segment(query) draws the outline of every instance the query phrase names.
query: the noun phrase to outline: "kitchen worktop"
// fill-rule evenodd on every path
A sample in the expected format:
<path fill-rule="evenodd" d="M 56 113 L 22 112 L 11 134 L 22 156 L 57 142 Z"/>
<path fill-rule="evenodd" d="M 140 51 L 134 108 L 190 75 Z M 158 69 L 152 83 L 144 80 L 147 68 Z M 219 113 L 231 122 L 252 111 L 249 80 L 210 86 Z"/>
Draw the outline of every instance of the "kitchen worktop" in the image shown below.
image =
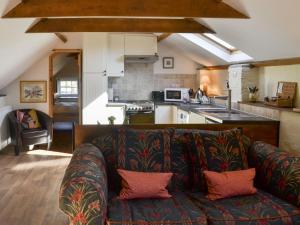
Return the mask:
<path fill-rule="evenodd" d="M 159 105 L 164 105 L 177 106 L 179 110 L 180 109 L 184 111 L 191 112 L 201 115 L 209 119 L 218 123 L 226 124 L 239 123 L 245 123 L 249 124 L 254 123 L 252 124 L 263 123 L 278 123 L 278 121 L 248 113 L 236 110 L 231 110 L 233 111 L 229 112 L 224 107 L 216 105 L 210 104 L 206 105 L 190 103 L 184 104 L 185 103 L 169 102 L 157 102 L 154 104 Z"/>

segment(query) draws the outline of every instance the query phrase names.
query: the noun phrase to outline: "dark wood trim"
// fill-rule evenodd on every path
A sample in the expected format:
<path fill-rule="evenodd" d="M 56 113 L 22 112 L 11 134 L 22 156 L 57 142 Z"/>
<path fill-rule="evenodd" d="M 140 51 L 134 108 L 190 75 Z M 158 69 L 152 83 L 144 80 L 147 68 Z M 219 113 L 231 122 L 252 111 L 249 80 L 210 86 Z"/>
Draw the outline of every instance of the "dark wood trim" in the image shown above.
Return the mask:
<path fill-rule="evenodd" d="M 25 33 L 55 33 L 78 32 L 133 32 L 162 33 L 215 33 L 213 30 L 193 20 L 179 19 L 146 19 L 114 18 L 60 18 L 52 19 L 44 18 L 39 21 L 34 23 Z"/>
<path fill-rule="evenodd" d="M 79 103 L 79 123 L 82 124 L 82 116 L 83 102 L 82 81 L 82 62 L 83 64 L 82 55 L 82 50 L 80 49 L 54 49 L 53 48 L 52 53 L 49 57 L 49 103 L 49 114 L 52 118 L 53 116 L 53 98 L 54 94 L 53 89 L 53 60 L 58 54 L 69 53 L 73 53 L 78 54 L 79 75 L 79 88 L 80 92 Z"/>
<path fill-rule="evenodd" d="M 163 33 L 165 34 L 160 34 L 162 35 L 158 36 L 158 42 L 160 42 L 166 39 L 172 35 L 172 33 Z"/>
<path fill-rule="evenodd" d="M 296 65 L 300 64 L 300 57 L 296 57 L 298 58 L 288 58 L 284 59 L 268 60 L 264 61 L 248 62 L 241 63 L 240 64 L 249 64 L 252 67 L 264 67 L 279 66 L 292 65 Z M 208 66 L 203 66 L 205 67 L 198 69 L 201 70 L 227 70 L 231 65 L 235 65 L 239 63 L 235 63 L 235 64 L 224 65 Z"/>
<path fill-rule="evenodd" d="M 172 17 L 195 18 L 237 18 L 242 19 L 249 18 L 248 16 L 240 12 L 229 5 L 221 1 L 203 0 L 145 0 L 141 1 L 133 0 L 85 0 L 70 0 L 66 1 L 58 0 L 27 0 L 22 2 L 2 16 L 2 18 L 39 18 L 62 17 L 94 17 L 98 16 L 117 17 Z"/>
<path fill-rule="evenodd" d="M 60 33 L 55 33 L 55 34 L 63 43 L 67 43 L 68 40 L 66 36 Z"/>
<path fill-rule="evenodd" d="M 176 124 L 168 125 L 135 125 L 113 126 L 87 125 L 81 126 L 75 126 L 73 144 L 74 148 L 75 148 L 84 143 L 90 143 L 94 138 L 112 133 L 115 128 L 120 128 L 122 127 L 138 129 L 160 129 L 169 128 L 188 129 L 211 130 L 218 131 L 231 129 L 236 128 L 243 128 L 243 133 L 252 139 L 252 141 L 263 141 L 270 144 L 277 146 L 279 145 L 279 132 L 280 122 L 274 121 L 274 124 L 194 124 L 174 125 Z"/>

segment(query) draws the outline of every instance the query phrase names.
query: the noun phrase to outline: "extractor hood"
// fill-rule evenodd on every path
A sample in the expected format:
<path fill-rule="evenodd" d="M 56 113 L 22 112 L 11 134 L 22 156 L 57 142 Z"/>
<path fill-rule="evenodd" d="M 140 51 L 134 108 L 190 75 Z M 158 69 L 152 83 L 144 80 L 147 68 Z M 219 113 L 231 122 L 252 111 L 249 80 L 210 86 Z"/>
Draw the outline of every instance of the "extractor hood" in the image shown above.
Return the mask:
<path fill-rule="evenodd" d="M 125 55 L 125 63 L 138 63 L 153 64 L 159 60 L 159 56 L 157 55 Z"/>

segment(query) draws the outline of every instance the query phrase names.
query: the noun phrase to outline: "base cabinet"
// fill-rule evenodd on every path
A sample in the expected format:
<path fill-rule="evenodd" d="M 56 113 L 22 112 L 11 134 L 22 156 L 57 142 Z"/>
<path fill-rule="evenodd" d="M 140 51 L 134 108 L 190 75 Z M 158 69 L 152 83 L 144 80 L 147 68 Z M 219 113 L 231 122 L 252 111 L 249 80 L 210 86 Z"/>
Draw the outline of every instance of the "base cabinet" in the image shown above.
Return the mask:
<path fill-rule="evenodd" d="M 189 122 L 187 123 L 192 124 L 206 124 L 206 117 L 200 115 L 195 113 L 191 112 L 189 116 Z"/>
<path fill-rule="evenodd" d="M 155 124 L 172 124 L 174 123 L 173 114 L 173 106 L 156 106 L 155 109 Z"/>

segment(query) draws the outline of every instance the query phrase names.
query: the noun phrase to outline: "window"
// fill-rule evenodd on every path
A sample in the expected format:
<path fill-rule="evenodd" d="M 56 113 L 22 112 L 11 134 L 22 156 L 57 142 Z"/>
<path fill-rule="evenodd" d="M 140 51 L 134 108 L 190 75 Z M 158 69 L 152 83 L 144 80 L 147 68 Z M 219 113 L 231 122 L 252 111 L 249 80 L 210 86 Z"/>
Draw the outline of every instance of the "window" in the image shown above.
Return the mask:
<path fill-rule="evenodd" d="M 78 93 L 78 81 L 59 81 L 58 88 L 59 86 L 59 93 L 62 95 L 77 95 Z"/>

